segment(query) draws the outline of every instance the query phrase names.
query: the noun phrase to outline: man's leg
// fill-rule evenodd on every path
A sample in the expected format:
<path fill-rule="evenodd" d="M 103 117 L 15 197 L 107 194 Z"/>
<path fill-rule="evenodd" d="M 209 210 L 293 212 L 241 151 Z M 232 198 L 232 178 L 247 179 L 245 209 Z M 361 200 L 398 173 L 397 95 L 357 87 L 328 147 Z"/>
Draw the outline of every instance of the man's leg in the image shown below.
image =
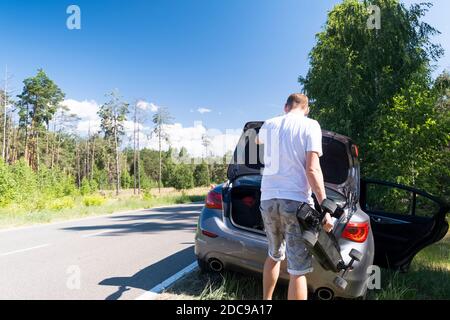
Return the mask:
<path fill-rule="evenodd" d="M 281 263 L 274 260 L 270 257 L 267 257 L 264 265 L 263 280 L 263 300 L 271 300 L 275 289 L 276 283 L 277 283 L 280 271 L 280 265 Z"/>
<path fill-rule="evenodd" d="M 286 200 L 282 203 L 280 211 L 282 223 L 284 224 L 285 237 L 286 243 L 286 249 L 288 264 L 288 272 L 290 275 L 288 294 L 288 300 L 306 300 L 308 295 L 307 282 L 305 275 L 313 271 L 311 254 L 302 239 L 302 231 L 296 216 L 296 211 L 301 202 Z"/>
<path fill-rule="evenodd" d="M 267 300 L 271 299 L 280 273 L 280 261 L 285 260 L 285 245 L 278 207 L 277 200 L 266 200 L 261 202 L 260 207 L 268 242 L 268 256 L 264 264 L 263 281 L 263 299 Z"/>
<path fill-rule="evenodd" d="M 307 285 L 307 281 L 305 276 L 290 275 L 290 278 L 288 292 L 288 300 L 307 300 L 308 294 Z"/>

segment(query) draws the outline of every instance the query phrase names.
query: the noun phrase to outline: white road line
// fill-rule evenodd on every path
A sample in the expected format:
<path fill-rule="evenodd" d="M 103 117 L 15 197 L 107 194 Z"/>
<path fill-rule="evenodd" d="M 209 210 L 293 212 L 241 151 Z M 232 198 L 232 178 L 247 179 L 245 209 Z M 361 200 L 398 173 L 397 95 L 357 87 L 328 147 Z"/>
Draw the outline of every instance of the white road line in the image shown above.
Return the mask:
<path fill-rule="evenodd" d="M 13 254 L 20 253 L 37 249 L 45 247 L 50 246 L 50 244 L 45 244 L 37 246 L 21 249 L 4 253 L 0 253 L 0 257 L 11 255 Z"/>
<path fill-rule="evenodd" d="M 194 262 L 162 282 L 148 291 L 136 298 L 135 300 L 155 300 L 163 291 L 185 275 L 195 270 L 198 266 L 197 262 Z"/>
<path fill-rule="evenodd" d="M 80 236 L 83 238 L 87 238 L 96 236 L 107 233 L 111 232 L 113 230 L 105 230 L 103 231 L 102 231 L 94 233 L 84 235 Z"/>

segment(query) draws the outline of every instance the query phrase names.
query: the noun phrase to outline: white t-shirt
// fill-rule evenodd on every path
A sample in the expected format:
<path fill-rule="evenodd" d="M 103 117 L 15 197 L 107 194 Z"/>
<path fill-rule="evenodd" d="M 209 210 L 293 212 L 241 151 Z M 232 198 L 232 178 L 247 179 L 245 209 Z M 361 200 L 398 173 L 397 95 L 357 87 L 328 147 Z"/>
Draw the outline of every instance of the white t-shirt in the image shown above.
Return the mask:
<path fill-rule="evenodd" d="M 306 172 L 306 152 L 316 152 L 322 157 L 322 134 L 320 126 L 318 122 L 307 117 L 300 113 L 295 112 L 291 112 L 286 115 L 267 120 L 262 127 L 259 133 L 258 140 L 264 144 L 264 155 L 265 169 L 264 167 L 261 189 L 261 200 L 281 199 L 293 200 L 308 203 L 313 206 L 313 200 L 311 196 L 311 188 L 307 179 Z"/>

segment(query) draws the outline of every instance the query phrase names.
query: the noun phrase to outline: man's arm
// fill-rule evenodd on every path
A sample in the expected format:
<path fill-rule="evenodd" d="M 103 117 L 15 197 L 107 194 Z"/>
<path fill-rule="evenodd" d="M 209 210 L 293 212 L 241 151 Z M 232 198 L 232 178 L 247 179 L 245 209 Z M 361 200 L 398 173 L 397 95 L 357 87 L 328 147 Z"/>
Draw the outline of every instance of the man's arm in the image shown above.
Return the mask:
<path fill-rule="evenodd" d="M 319 156 L 318 152 L 307 152 L 306 157 L 306 172 L 307 178 L 312 190 L 316 197 L 319 204 L 321 204 L 326 197 L 323 175 L 320 165 Z M 324 228 L 326 232 L 330 232 L 333 227 L 331 216 L 327 213 L 324 220 Z"/>

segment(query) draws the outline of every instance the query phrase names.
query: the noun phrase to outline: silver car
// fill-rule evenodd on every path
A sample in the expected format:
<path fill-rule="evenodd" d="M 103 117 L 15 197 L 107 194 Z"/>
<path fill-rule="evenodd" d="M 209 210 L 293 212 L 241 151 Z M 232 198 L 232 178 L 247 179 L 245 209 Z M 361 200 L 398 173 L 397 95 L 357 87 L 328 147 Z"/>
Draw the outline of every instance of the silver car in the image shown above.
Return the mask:
<path fill-rule="evenodd" d="M 375 270 L 372 265 L 406 271 L 415 255 L 424 248 L 442 239 L 448 231 L 446 216 L 450 208 L 445 202 L 420 190 L 382 181 L 360 179 L 360 171 L 357 146 L 347 137 L 330 132 L 323 131 L 323 155 L 321 165 L 326 186 L 327 197 L 335 201 L 344 213 L 335 222 L 332 237 L 346 264 L 351 261 L 350 252 L 355 249 L 362 253 L 362 258 L 354 262 L 350 271 L 345 274 L 329 271 L 313 258 L 314 272 L 307 275 L 309 291 L 318 299 L 329 300 L 337 297 L 351 299 L 362 298 L 366 296 L 369 275 Z M 255 145 L 255 138 L 264 122 L 251 122 L 246 124 L 228 169 L 228 181 L 217 186 L 208 193 L 204 207 L 199 218 L 195 239 L 195 252 L 200 268 L 204 271 L 220 272 L 225 269 L 261 273 L 267 254 L 267 242 L 259 208 L 262 161 L 253 154 L 261 155 L 263 146 Z M 345 279 L 345 288 L 336 284 L 336 279 L 343 275 Z M 288 280 L 286 265 L 282 264 L 281 278 Z"/>

